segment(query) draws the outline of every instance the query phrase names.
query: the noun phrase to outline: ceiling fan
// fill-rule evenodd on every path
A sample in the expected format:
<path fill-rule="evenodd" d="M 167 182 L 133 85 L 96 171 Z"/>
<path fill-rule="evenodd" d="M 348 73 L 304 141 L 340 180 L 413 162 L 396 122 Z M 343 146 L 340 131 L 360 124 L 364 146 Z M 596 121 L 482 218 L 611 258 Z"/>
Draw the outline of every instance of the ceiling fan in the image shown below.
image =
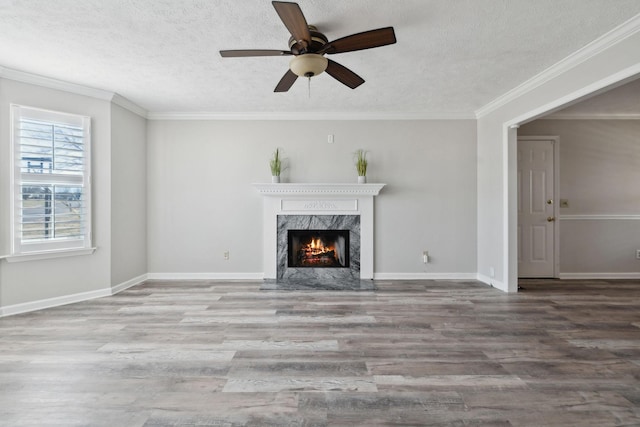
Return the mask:
<path fill-rule="evenodd" d="M 325 71 L 340 82 L 353 89 L 365 82 L 362 78 L 347 68 L 323 56 L 327 54 L 336 54 L 378 47 L 396 43 L 395 33 L 393 27 L 387 27 L 359 33 L 340 38 L 330 42 L 324 34 L 320 33 L 316 27 L 308 24 L 298 4 L 290 2 L 272 1 L 273 5 L 280 18 L 291 35 L 289 39 L 289 50 L 268 50 L 262 49 L 240 50 L 220 50 L 221 57 L 289 56 L 293 54 L 289 68 L 275 88 L 274 92 L 287 92 L 299 77 L 313 77 Z"/>

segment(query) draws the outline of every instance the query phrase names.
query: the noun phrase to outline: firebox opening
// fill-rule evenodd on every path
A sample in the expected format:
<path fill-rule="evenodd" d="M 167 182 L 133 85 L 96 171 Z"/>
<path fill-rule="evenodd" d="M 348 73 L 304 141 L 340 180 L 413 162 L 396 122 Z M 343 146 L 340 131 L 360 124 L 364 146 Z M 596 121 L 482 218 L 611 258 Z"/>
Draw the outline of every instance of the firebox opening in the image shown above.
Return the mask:
<path fill-rule="evenodd" d="M 349 268 L 349 230 L 288 230 L 288 267 L 299 268 L 309 267 L 312 268 Z"/>

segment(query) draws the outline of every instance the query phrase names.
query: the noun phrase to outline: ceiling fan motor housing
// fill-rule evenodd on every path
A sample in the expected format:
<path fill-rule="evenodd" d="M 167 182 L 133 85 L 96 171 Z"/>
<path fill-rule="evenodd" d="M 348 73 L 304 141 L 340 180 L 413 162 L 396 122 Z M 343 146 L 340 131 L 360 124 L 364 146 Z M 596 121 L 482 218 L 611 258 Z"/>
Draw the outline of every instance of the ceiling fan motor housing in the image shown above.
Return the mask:
<path fill-rule="evenodd" d="M 300 54 L 309 53 L 314 53 L 320 50 L 324 45 L 328 43 L 328 38 L 323 34 L 318 31 L 316 27 L 312 25 L 308 25 L 309 31 L 311 38 L 310 42 L 305 46 L 293 37 L 293 36 L 289 38 L 289 47 L 291 51 L 295 53 L 297 50 Z"/>

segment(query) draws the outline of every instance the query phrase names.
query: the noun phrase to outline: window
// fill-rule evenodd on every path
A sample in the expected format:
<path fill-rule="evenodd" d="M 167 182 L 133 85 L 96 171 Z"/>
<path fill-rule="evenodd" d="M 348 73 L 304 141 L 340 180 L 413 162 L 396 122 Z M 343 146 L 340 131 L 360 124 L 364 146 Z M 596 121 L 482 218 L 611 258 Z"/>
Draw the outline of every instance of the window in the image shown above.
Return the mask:
<path fill-rule="evenodd" d="M 90 134 L 90 118 L 82 116 L 12 105 L 13 172 L 12 187 L 12 254 L 19 255 L 66 250 L 91 248 Z"/>

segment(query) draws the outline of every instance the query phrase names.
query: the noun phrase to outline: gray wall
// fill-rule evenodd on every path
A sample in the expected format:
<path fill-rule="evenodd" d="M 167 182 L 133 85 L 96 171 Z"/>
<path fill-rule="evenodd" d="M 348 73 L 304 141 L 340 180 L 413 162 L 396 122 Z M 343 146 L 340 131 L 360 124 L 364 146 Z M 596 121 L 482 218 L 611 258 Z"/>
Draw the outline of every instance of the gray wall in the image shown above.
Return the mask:
<path fill-rule="evenodd" d="M 368 181 L 388 184 L 375 200 L 375 271 L 377 275 L 460 273 L 476 274 L 476 130 L 474 120 L 440 121 L 181 121 L 160 120 L 148 122 L 149 273 L 230 273 L 245 274 L 262 272 L 262 198 L 250 183 L 270 181 L 269 158 L 276 147 L 282 148 L 289 164 L 283 175 L 284 182 L 356 182 L 356 174 L 352 155 L 359 147 L 368 151 L 369 166 Z M 424 249 L 430 252 L 432 263 L 426 266 L 421 262 Z M 335 134 L 335 144 L 327 144 L 327 134 Z M 222 254 L 230 250 L 230 259 L 225 261 Z"/>
<path fill-rule="evenodd" d="M 147 257 L 146 198 L 147 189 L 146 180 L 146 119 L 139 116 L 113 103 L 111 109 L 111 163 L 114 169 L 111 175 L 111 231 L 112 235 L 111 258 L 111 285 L 116 286 L 147 273 Z"/>
<path fill-rule="evenodd" d="M 560 239 L 560 275 L 586 274 L 615 276 L 615 274 L 640 272 L 640 260 L 635 259 L 635 251 L 640 248 L 640 120 L 538 120 L 522 126 L 518 131 L 518 135 L 560 136 L 560 194 L 557 199 L 568 199 L 569 208 L 561 208 Z"/>

